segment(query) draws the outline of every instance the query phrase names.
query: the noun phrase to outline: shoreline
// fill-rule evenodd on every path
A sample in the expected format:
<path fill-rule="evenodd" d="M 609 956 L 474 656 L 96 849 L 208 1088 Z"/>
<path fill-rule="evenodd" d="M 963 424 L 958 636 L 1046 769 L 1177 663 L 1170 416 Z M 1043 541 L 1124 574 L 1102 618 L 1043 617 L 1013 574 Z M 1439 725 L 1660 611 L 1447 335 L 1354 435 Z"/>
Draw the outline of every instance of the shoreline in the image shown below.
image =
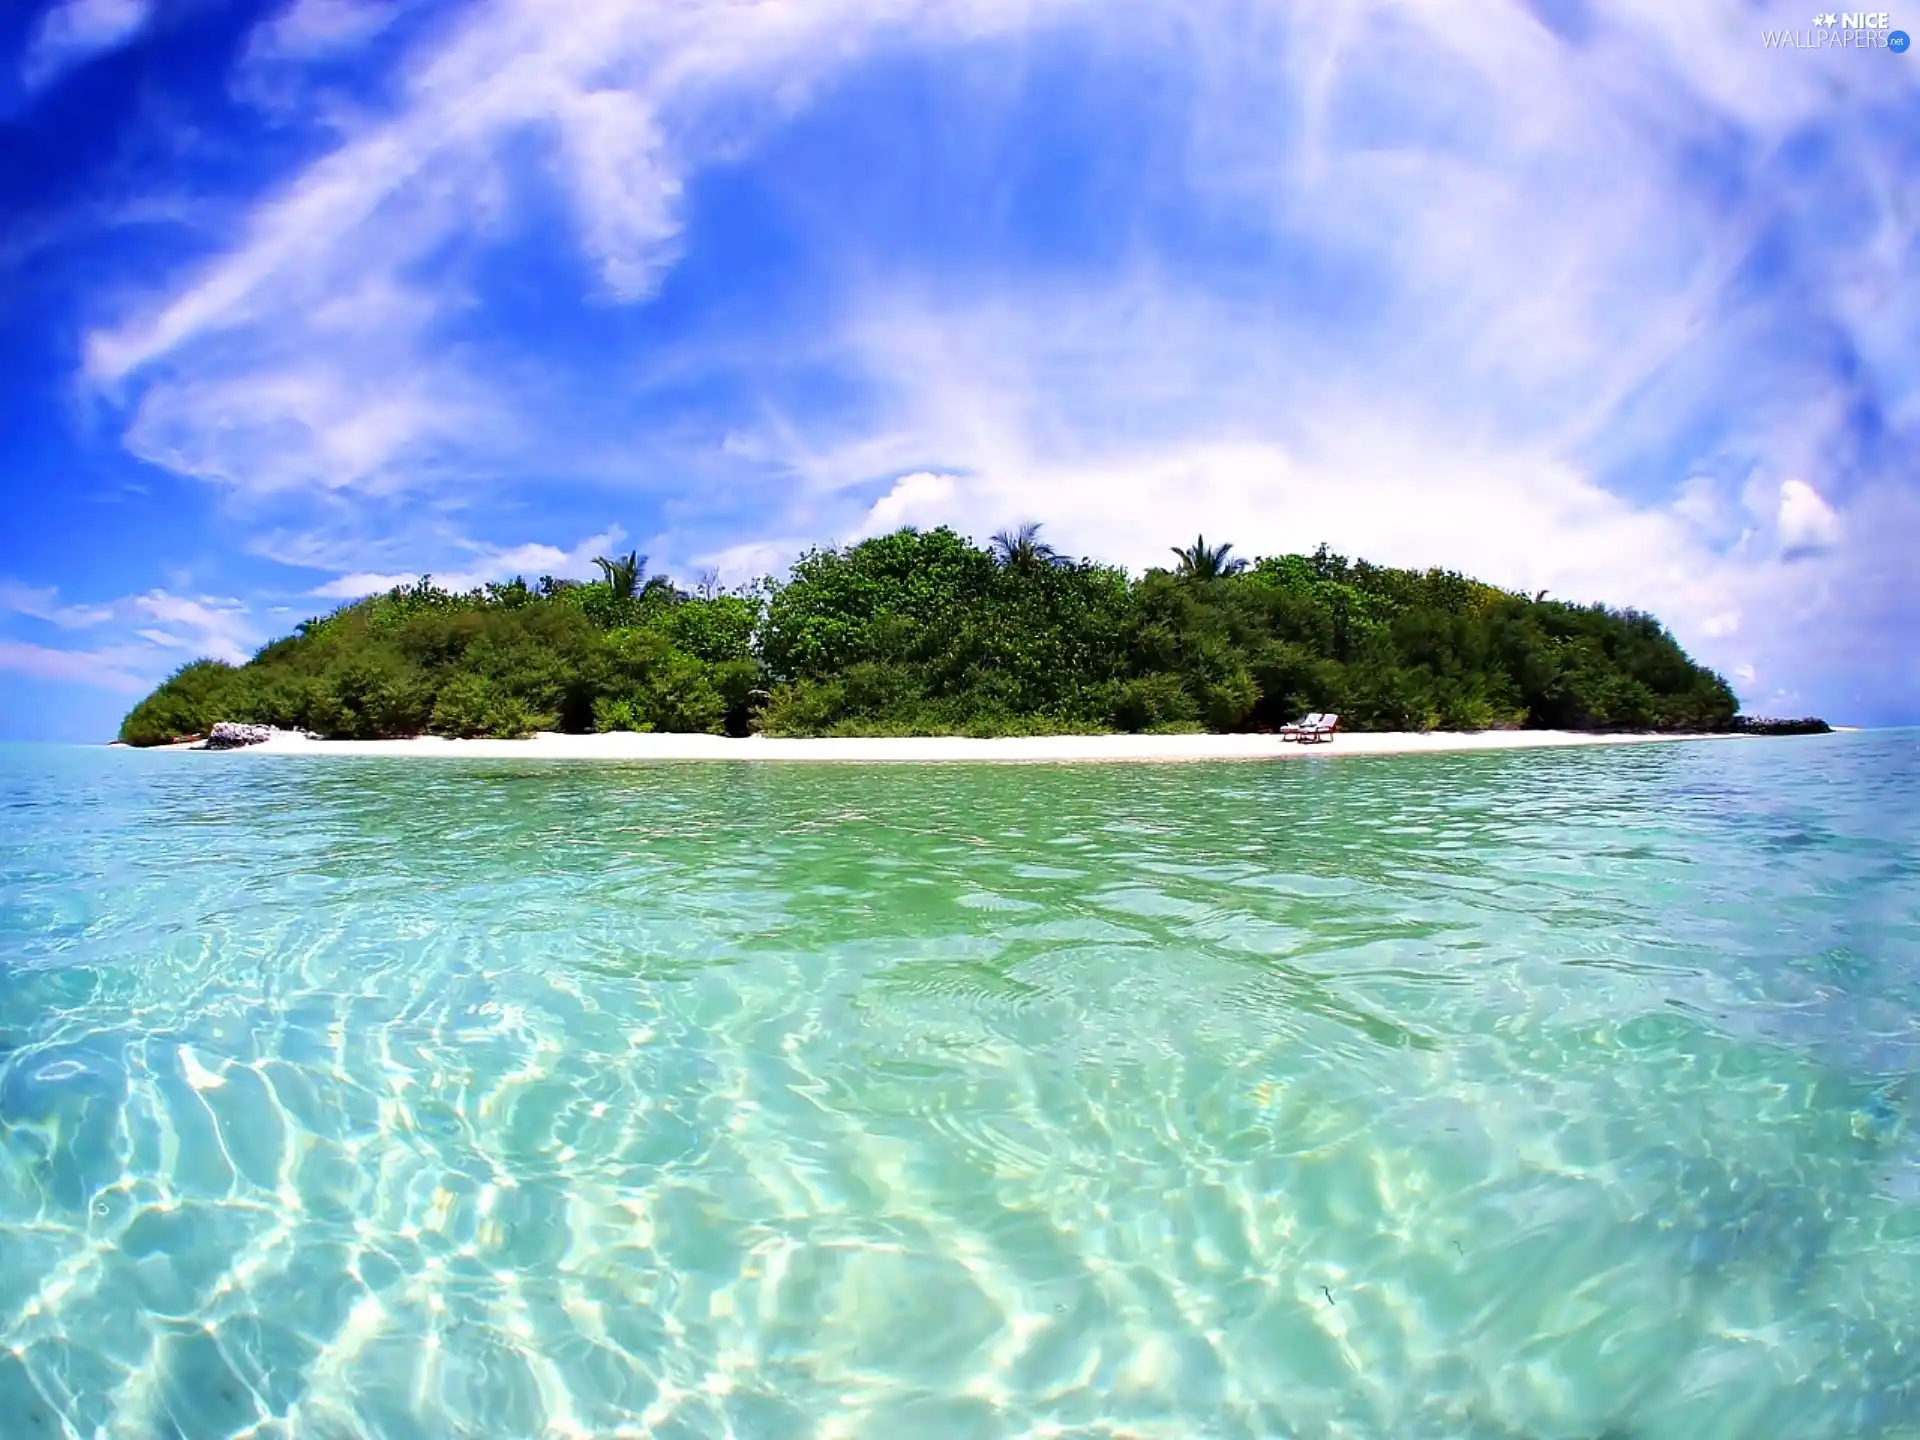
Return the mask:
<path fill-rule="evenodd" d="M 266 742 L 210 754 L 311 755 L 376 758 L 593 760 L 630 762 L 705 761 L 868 763 L 1152 763 L 1507 751 L 1766 738 L 1734 733 L 1597 733 L 1562 731 L 1503 730 L 1474 732 L 1363 732 L 1339 735 L 1328 743 L 1300 744 L 1269 734 L 1092 735 L 1019 737 L 739 738 L 700 734 L 615 732 L 580 735 L 545 732 L 523 740 L 423 738 L 383 740 L 318 740 L 293 732 L 277 732 Z M 200 752 L 198 744 L 153 747 L 149 750 Z"/>

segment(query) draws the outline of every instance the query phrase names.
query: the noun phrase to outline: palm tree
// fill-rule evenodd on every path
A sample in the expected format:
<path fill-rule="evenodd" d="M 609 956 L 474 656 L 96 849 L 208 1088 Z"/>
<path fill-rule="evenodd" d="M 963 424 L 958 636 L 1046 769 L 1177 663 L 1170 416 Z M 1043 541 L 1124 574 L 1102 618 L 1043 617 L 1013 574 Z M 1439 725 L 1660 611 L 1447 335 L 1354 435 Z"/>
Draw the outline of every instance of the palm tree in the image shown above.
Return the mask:
<path fill-rule="evenodd" d="M 619 599 L 633 599 L 639 588 L 640 578 L 645 569 L 647 558 L 630 551 L 627 556 L 620 558 L 596 557 L 593 563 L 599 568 L 612 595 Z"/>
<path fill-rule="evenodd" d="M 999 531 L 991 540 L 989 550 L 998 566 L 1022 573 L 1029 573 L 1043 568 L 1064 565 L 1070 563 L 1049 544 L 1039 539 L 1041 523 L 1027 522 L 1013 529 Z"/>
<path fill-rule="evenodd" d="M 1230 542 L 1209 548 L 1203 535 L 1199 535 L 1192 547 L 1170 547 L 1180 560 L 1177 573 L 1190 578 L 1209 580 L 1236 575 L 1247 569 L 1248 562 L 1241 558 L 1229 558 L 1232 547 Z"/>

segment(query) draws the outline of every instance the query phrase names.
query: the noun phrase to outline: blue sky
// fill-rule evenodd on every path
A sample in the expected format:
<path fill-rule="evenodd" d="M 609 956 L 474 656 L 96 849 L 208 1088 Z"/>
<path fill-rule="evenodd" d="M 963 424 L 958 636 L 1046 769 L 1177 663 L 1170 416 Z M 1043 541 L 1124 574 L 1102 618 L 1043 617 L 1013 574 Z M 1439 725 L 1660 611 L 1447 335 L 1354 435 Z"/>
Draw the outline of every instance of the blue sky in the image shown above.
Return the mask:
<path fill-rule="evenodd" d="M 1920 538 L 1920 57 L 1875 48 L 1767 49 L 1764 29 L 1808 29 L 1803 7 L 1562 0 L 1313 5 L 1254 0 L 675 0 L 290 0 L 64 0 L 0 13 L 0 738 L 103 738 L 150 683 L 199 653 L 233 659 L 341 599 L 426 570 L 457 581 L 589 570 L 594 553 L 636 547 L 677 576 L 750 579 L 813 543 L 944 521 L 976 535 L 1037 518 L 1058 546 L 1143 568 L 1199 530 L 1252 554 L 1329 544 L 1384 563 L 1451 566 L 1516 589 L 1651 608 L 1755 710 L 1873 724 L 1920 721 L 1920 588 L 1910 556 Z"/>

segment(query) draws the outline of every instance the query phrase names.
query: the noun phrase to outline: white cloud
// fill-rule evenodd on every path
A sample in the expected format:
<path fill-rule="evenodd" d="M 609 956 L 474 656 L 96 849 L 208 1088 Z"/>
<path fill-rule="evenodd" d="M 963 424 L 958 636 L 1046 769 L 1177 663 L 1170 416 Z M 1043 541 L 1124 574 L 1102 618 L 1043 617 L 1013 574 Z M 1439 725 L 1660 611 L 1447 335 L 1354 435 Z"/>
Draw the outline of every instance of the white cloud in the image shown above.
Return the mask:
<path fill-rule="evenodd" d="M 175 647 L 191 649 L 196 655 L 237 664 L 245 662 L 259 642 L 259 633 L 251 621 L 249 607 L 237 600 L 207 596 L 193 598 L 180 596 L 156 589 L 121 601 L 115 609 L 170 625 L 176 633 L 167 643 Z"/>
<path fill-rule="evenodd" d="M 21 80 L 29 89 L 38 89 L 94 56 L 119 47 L 135 37 L 149 21 L 153 7 L 149 0 L 66 0 L 46 12 L 21 61 Z"/>
<path fill-rule="evenodd" d="M 1329 543 L 1383 562 L 1450 565 L 1514 587 L 1652 607 L 1713 662 L 1797 677 L 1917 608 L 1898 538 L 1914 507 L 1906 481 L 1859 459 L 1851 425 L 1866 383 L 1891 430 L 1920 424 L 1920 293 L 1904 282 L 1917 231 L 1898 151 L 1860 118 L 1911 99 L 1912 67 L 1765 52 L 1750 10 L 1635 0 L 1595 9 L 1581 44 L 1562 43 L 1525 8 L 1459 0 L 1322 9 L 1183 0 L 1095 8 L 1063 0 L 821 0 L 805 6 L 582 1 L 559 23 L 535 0 L 476 6 L 404 71 L 393 113 L 351 123 L 341 144 L 257 209 L 230 253 L 88 340 L 89 376 L 134 406 L 127 442 L 139 455 L 254 496 L 325 497 L 343 512 L 405 492 L 468 500 L 507 473 L 552 473 L 620 448 L 620 436 L 582 426 L 533 363 L 476 349 L 459 322 L 484 302 L 464 257 L 512 229 L 530 172 L 563 190 L 602 294 L 629 304 L 649 297 L 682 251 L 682 190 L 699 166 L 737 156 L 829 79 L 891 45 L 939 46 L 1072 24 L 1088 65 L 1112 64 L 1114 124 L 1152 103 L 1153 163 L 1124 146 L 1088 156 L 1102 220 L 1124 257 L 1071 271 L 1006 263 L 928 275 L 822 205 L 806 238 L 822 255 L 848 254 L 820 334 L 754 336 L 781 358 L 758 369 L 717 343 L 728 378 L 765 382 L 708 452 L 736 483 L 682 496 L 684 546 L 725 567 L 790 556 L 794 542 L 948 519 L 977 534 L 1035 516 L 1062 547 L 1144 566 L 1196 529 L 1254 551 Z M 327 596 L 403 581 L 418 556 L 362 543 L 349 520 L 329 548 Z M 968 137 L 1014 112 L 995 81 L 954 88 L 941 123 Z M 455 549 L 446 582 L 539 571 L 556 554 Z M 776 372 L 805 363 L 857 388 L 857 404 L 824 407 L 803 386 L 783 402 Z M 1170 220 L 1245 246 L 1218 268 L 1153 242 Z M 1765 288 L 1745 274 L 1762 238 L 1781 244 L 1807 265 Z M 1815 125 L 1848 137 L 1816 168 L 1785 153 Z M 305 0 L 274 23 L 322 25 L 360 7 Z M 722 536 L 702 519 L 746 494 L 754 517 Z M 1806 336 L 1843 336 L 1853 370 L 1824 362 Z M 945 175 L 868 176 L 910 194 Z M 1839 225 L 1828 200 L 1842 179 L 1853 220 Z M 685 351 L 648 361 L 698 369 Z M 1726 185 L 1699 178 L 1710 153 Z"/>
<path fill-rule="evenodd" d="M 457 593 L 520 576 L 531 580 L 547 574 L 560 578 L 584 578 L 596 572 L 593 562 L 597 556 L 611 554 L 625 535 L 617 526 L 582 540 L 570 550 L 538 542 L 499 549 L 466 543 L 467 555 L 455 570 L 432 573 L 433 584 Z M 316 598 L 355 599 L 409 585 L 421 578 L 420 572 L 391 572 L 356 571 L 335 578 L 308 592 Z"/>
<path fill-rule="evenodd" d="M 1791 559 L 1819 553 L 1830 549 L 1837 543 L 1840 533 L 1839 520 L 1834 511 L 1811 485 L 1799 479 L 1789 478 L 1780 483 L 1776 524 L 1783 555 Z"/>
<path fill-rule="evenodd" d="M 0 669 L 117 691 L 144 691 L 187 658 L 211 658 L 237 664 L 245 661 L 262 639 L 245 604 L 229 597 L 178 595 L 160 588 L 99 603 L 62 604 L 55 589 L 0 582 L 0 615 L 20 616 L 64 629 L 86 629 L 103 634 L 107 642 L 78 650 L 0 637 Z"/>
<path fill-rule="evenodd" d="M 316 598 L 355 599 L 386 592 L 398 587 L 410 586 L 421 577 L 415 572 L 384 573 L 361 571 L 340 576 L 307 592 Z"/>
<path fill-rule="evenodd" d="M 1814 364 L 1781 324 L 1832 328 L 1907 303 L 1898 261 L 1916 242 L 1914 213 L 1891 184 L 1869 191 L 1877 243 L 1861 262 L 1814 269 L 1793 290 L 1748 288 L 1739 273 L 1782 191 L 1773 180 L 1742 176 L 1756 198 L 1739 206 L 1674 181 L 1690 149 L 1740 140 L 1762 156 L 1800 128 L 1898 92 L 1885 66 L 1857 83 L 1811 67 L 1771 74 L 1778 58 L 1722 40 L 1696 65 L 1698 33 L 1649 3 L 1599 11 L 1593 43 L 1561 47 L 1519 10 L 1440 5 L 1370 9 L 1344 29 L 1314 18 L 1192 28 L 1206 52 L 1185 159 L 1195 188 L 1243 227 L 1262 214 L 1334 275 L 1297 296 L 1250 287 L 1220 294 L 1151 256 L 1102 285 L 991 276 L 959 290 L 868 285 L 840 335 L 840 360 L 885 399 L 845 430 L 793 408 L 728 441 L 737 454 L 783 458 L 808 497 L 896 474 L 906 476 L 849 522 L 860 532 L 944 520 L 980 536 L 1013 519 L 1041 517 L 1062 547 L 1149 565 L 1192 530 L 1234 539 L 1245 553 L 1329 543 L 1380 562 L 1448 565 L 1515 588 L 1652 608 L 1709 662 L 1775 676 L 1829 668 L 1836 649 L 1869 657 L 1918 609 L 1898 526 L 1871 528 L 1855 516 L 1911 505 L 1908 485 L 1890 475 L 1877 489 L 1850 459 L 1856 382 Z M 1673 437 L 1704 422 L 1718 427 L 1717 451 L 1667 460 Z M 1423 57 L 1417 93 L 1378 60 L 1386 47 Z M 1695 460 L 1751 473 L 1746 495 L 1716 474 L 1690 473 Z M 1910 665 L 1887 681 L 1912 704 L 1920 688 Z M 931 458 L 955 479 L 937 490 L 922 469 Z M 1915 393 L 1892 364 L 1882 394 Z M 1275 279 L 1298 263 L 1298 248 L 1272 260 Z M 1608 469 L 1629 474 L 1630 493 L 1602 483 Z M 1758 20 L 1724 12 L 1728 34 Z"/>
<path fill-rule="evenodd" d="M 1061 548 L 1141 567 L 1168 563 L 1167 545 L 1201 530 L 1249 555 L 1310 548 L 1323 539 L 1346 554 L 1418 568 L 1438 563 L 1517 590 L 1652 609 L 1710 664 L 1780 675 L 1827 664 L 1837 634 L 1855 635 L 1854 653 L 1867 653 L 1917 609 L 1900 538 L 1910 520 L 1857 526 L 1864 542 L 1843 552 L 1843 518 L 1806 481 L 1753 478 L 1737 505 L 1720 484 L 1682 472 L 1635 499 L 1607 488 L 1573 458 L 1562 425 L 1489 427 L 1483 413 L 1433 403 L 1430 390 L 1379 388 L 1331 363 L 1304 375 L 1288 368 L 1285 319 L 1227 316 L 1200 294 L 1169 292 L 1162 281 L 1150 290 L 1087 296 L 1036 293 L 937 307 L 893 296 L 847 330 L 848 359 L 889 396 L 878 431 L 899 438 L 891 452 L 856 433 L 843 453 L 829 437 L 795 447 L 794 475 L 806 494 L 827 496 L 913 454 L 939 453 L 953 472 L 908 471 L 859 507 L 839 496 L 851 535 L 948 522 L 979 539 L 1009 522 L 1038 517 Z M 1886 486 L 1855 501 L 1883 511 L 1911 509 L 1910 491 Z M 1079 414 L 1125 418 L 1111 434 L 1061 421 Z"/>
<path fill-rule="evenodd" d="M 245 57 L 251 61 L 306 61 L 330 56 L 362 46 L 394 22 L 409 6 L 402 0 L 294 0 L 278 14 L 257 26 L 250 36 Z"/>
<path fill-rule="evenodd" d="M 100 623 L 114 617 L 111 607 L 92 605 L 63 605 L 58 602 L 58 591 L 51 587 L 30 587 L 0 580 L 0 612 L 14 613 L 49 622 L 64 628 L 82 628 Z"/>
<path fill-rule="evenodd" d="M 1707 639 L 1718 639 L 1738 633 L 1741 617 L 1737 610 L 1709 614 L 1699 621 L 1698 629 L 1700 634 Z"/>
<path fill-rule="evenodd" d="M 151 687 L 152 681 L 126 667 L 141 658 L 123 650 L 76 651 L 0 639 L 0 670 L 46 679 L 128 694 L 142 693 Z"/>
<path fill-rule="evenodd" d="M 1021 25 L 1034 6 L 1027 0 L 820 0 L 806 6 L 744 5 L 718 0 L 657 7 L 597 0 L 567 6 L 563 24 L 542 0 L 502 0 L 473 9 L 404 79 L 402 104 L 387 118 L 365 123 L 258 209 L 237 247 L 157 303 L 87 337 L 86 373 L 107 390 L 139 397 L 127 444 L 144 459 L 254 492 L 314 486 L 380 491 L 431 484 L 482 456 L 490 469 L 538 450 L 549 462 L 560 437 L 537 434 L 544 398 L 445 343 L 444 327 L 472 302 L 455 254 L 502 217 L 522 176 L 507 172 L 501 155 L 521 139 L 552 139 L 583 242 L 614 299 L 647 296 L 678 247 L 678 195 L 687 169 L 736 148 L 751 129 L 793 109 L 822 75 L 852 62 L 889 34 L 964 35 Z"/>
<path fill-rule="evenodd" d="M 957 476 L 917 472 L 896 480 L 886 494 L 871 506 L 851 538 L 856 540 L 890 532 L 907 525 L 922 527 L 939 523 L 960 508 L 961 482 Z"/>
<path fill-rule="evenodd" d="M 782 573 L 798 557 L 821 540 L 816 537 L 785 536 L 769 540 L 748 542 L 694 555 L 691 562 L 697 571 L 713 570 L 722 584 L 731 585 L 751 583 L 767 576 Z"/>
<path fill-rule="evenodd" d="M 1175 446 L 1149 454 L 1118 454 L 1064 464 L 1036 456 L 994 460 L 967 477 L 908 476 L 865 512 L 855 534 L 951 522 L 979 538 L 1027 513 L 1039 513 L 1056 544 L 1141 569 L 1170 564 L 1169 545 L 1201 531 L 1249 555 L 1305 550 L 1324 540 L 1345 553 L 1417 568 L 1440 562 L 1517 591 L 1547 590 L 1564 599 L 1652 605 L 1690 629 L 1725 620 L 1726 562 L 1697 540 L 1686 520 L 1669 506 L 1635 506 L 1551 457 L 1448 447 L 1431 434 L 1361 429 L 1359 416 L 1329 417 L 1323 431 L 1295 447 L 1257 441 Z M 1167 518 L 1178 516 L 1183 529 L 1170 531 Z"/>
<path fill-rule="evenodd" d="M 584 243 L 598 262 L 608 291 L 618 300 L 631 301 L 648 297 L 675 256 L 681 181 L 666 157 L 664 141 L 649 104 L 635 93 L 616 90 L 599 90 L 560 98 L 556 109 L 568 159 Z"/>

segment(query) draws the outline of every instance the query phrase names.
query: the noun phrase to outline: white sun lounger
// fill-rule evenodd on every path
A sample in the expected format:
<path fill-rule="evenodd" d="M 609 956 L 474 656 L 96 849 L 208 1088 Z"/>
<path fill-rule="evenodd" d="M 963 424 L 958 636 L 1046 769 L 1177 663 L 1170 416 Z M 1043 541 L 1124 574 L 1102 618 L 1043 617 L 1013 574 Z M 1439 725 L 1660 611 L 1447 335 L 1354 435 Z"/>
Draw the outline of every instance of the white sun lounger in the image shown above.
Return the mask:
<path fill-rule="evenodd" d="M 1295 738 L 1299 743 L 1326 743 L 1332 740 L 1338 728 L 1339 717 L 1337 713 L 1328 713 L 1318 717 L 1317 723 L 1310 725 L 1304 722 Z"/>

